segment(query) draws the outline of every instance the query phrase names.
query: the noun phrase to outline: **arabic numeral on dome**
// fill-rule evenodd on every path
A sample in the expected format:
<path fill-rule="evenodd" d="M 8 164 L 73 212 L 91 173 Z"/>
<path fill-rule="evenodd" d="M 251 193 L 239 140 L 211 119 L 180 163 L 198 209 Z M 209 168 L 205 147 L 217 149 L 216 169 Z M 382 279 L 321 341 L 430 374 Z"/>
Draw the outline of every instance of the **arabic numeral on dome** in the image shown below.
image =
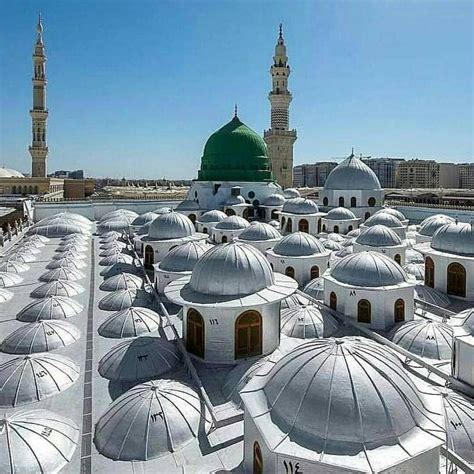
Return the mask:
<path fill-rule="evenodd" d="M 159 413 L 154 413 L 150 415 L 150 418 L 153 424 L 154 423 L 160 418 L 163 420 L 163 412 L 157 412 Z"/>
<path fill-rule="evenodd" d="M 209 321 L 210 325 L 217 325 L 219 324 L 217 319 L 210 319 Z"/>
<path fill-rule="evenodd" d="M 51 336 L 56 333 L 55 332 L 54 330 L 49 330 L 51 331 L 47 331 L 46 334 L 47 336 Z"/>
<path fill-rule="evenodd" d="M 138 355 L 137 358 L 138 362 L 146 361 L 148 358 L 148 354 L 143 354 L 145 355 Z"/>
<path fill-rule="evenodd" d="M 142 320 L 140 318 L 136 318 L 135 317 L 134 322 L 138 323 L 142 323 Z"/>
<path fill-rule="evenodd" d="M 41 378 L 45 376 L 47 374 L 46 371 L 42 370 L 44 371 L 37 372 L 36 375 L 37 377 Z"/>
<path fill-rule="evenodd" d="M 52 429 L 47 427 L 44 427 L 41 433 L 41 436 L 45 437 L 49 437 L 51 435 L 52 431 Z"/>

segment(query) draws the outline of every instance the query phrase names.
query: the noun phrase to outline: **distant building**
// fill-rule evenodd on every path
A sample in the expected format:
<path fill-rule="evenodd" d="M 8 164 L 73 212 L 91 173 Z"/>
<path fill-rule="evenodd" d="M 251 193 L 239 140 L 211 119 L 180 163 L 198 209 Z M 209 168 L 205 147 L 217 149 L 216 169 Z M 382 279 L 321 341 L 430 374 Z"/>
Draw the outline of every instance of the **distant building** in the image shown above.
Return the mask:
<path fill-rule="evenodd" d="M 433 160 L 424 160 L 414 159 L 405 161 L 399 164 L 395 187 L 404 189 L 411 188 L 439 188 L 439 164 Z"/>
<path fill-rule="evenodd" d="M 51 176 L 53 177 L 67 179 L 84 179 L 84 171 L 82 170 L 66 171 L 68 170 L 59 170 L 54 172 Z"/>
<path fill-rule="evenodd" d="M 368 166 L 372 169 L 378 178 L 383 189 L 384 188 L 392 188 L 396 187 L 396 176 L 399 164 L 405 161 L 404 159 L 400 158 L 392 158 L 387 157 L 383 158 L 369 158 L 361 160 Z"/>
<path fill-rule="evenodd" d="M 458 164 L 454 163 L 439 163 L 439 172 L 438 174 L 439 178 L 438 187 L 454 189 L 460 187 L 460 169 Z"/>
<path fill-rule="evenodd" d="M 330 172 L 337 166 L 337 162 L 316 162 L 318 163 L 298 165 L 293 168 L 294 178 L 293 185 L 297 187 L 323 187 Z"/>
<path fill-rule="evenodd" d="M 474 163 L 463 163 L 458 165 L 459 169 L 459 188 L 464 189 L 474 189 Z"/>

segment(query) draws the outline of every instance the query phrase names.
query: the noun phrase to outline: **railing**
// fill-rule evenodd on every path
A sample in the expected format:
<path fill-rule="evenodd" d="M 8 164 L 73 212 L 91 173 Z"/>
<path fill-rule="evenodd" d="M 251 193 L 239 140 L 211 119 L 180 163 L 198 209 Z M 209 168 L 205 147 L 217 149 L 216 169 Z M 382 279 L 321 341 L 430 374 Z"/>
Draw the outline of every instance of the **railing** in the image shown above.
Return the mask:
<path fill-rule="evenodd" d="M 50 204 L 54 204 L 59 202 L 78 203 L 108 202 L 116 200 L 121 201 L 127 200 L 134 201 L 154 200 L 167 201 L 172 201 L 183 200 L 187 194 L 187 190 L 186 192 L 178 193 L 172 195 L 168 194 L 155 194 L 146 196 L 144 195 L 137 196 L 111 195 L 98 196 L 81 199 L 75 198 L 55 198 L 49 199 L 45 197 L 38 198 L 37 202 Z"/>
<path fill-rule="evenodd" d="M 431 203 L 412 201 L 407 201 L 396 199 L 385 198 L 385 203 L 394 206 L 419 207 L 437 208 L 450 209 L 461 210 L 474 211 L 474 202 L 470 203 L 460 204 L 450 204 L 441 202 L 437 203 Z"/>

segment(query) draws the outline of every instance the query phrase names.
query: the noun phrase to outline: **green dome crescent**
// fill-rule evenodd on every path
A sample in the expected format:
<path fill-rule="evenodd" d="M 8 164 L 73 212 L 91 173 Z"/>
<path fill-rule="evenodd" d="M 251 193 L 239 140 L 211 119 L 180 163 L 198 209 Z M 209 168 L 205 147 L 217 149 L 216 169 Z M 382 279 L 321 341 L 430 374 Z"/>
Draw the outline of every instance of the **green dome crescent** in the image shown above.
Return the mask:
<path fill-rule="evenodd" d="M 267 154 L 267 147 L 262 137 L 248 127 L 235 116 L 232 120 L 210 136 L 205 145 L 198 177 L 198 181 L 237 181 L 248 182 L 273 181 L 270 166 L 270 160 Z"/>

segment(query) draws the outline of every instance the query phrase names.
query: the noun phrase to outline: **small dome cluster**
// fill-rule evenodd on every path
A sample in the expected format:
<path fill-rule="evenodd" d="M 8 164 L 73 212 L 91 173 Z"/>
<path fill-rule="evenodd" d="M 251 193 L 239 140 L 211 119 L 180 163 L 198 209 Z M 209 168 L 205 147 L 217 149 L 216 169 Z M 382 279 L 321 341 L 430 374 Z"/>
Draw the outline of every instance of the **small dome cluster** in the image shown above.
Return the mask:
<path fill-rule="evenodd" d="M 298 257 L 303 256 L 308 256 L 316 254 L 326 253 L 327 252 L 325 248 L 317 238 L 309 234 L 301 232 L 296 232 L 283 237 L 273 248 L 273 253 L 283 256 L 294 256 Z"/>
<path fill-rule="evenodd" d="M 150 226 L 148 234 L 148 240 L 167 240 L 191 237 L 195 234 L 195 229 L 191 220 L 182 214 L 175 212 L 170 212 L 161 215 L 154 220 Z"/>
<path fill-rule="evenodd" d="M 438 251 L 443 252 L 467 256 L 474 256 L 474 224 L 470 223 L 448 223 L 436 230 L 431 241 L 431 248 Z"/>
<path fill-rule="evenodd" d="M 308 214 L 314 214 L 319 212 L 318 205 L 313 201 L 308 199 L 297 197 L 299 198 L 295 198 L 289 199 L 285 202 L 283 206 L 282 211 L 283 212 L 291 214 L 299 214 L 303 215 Z"/>

